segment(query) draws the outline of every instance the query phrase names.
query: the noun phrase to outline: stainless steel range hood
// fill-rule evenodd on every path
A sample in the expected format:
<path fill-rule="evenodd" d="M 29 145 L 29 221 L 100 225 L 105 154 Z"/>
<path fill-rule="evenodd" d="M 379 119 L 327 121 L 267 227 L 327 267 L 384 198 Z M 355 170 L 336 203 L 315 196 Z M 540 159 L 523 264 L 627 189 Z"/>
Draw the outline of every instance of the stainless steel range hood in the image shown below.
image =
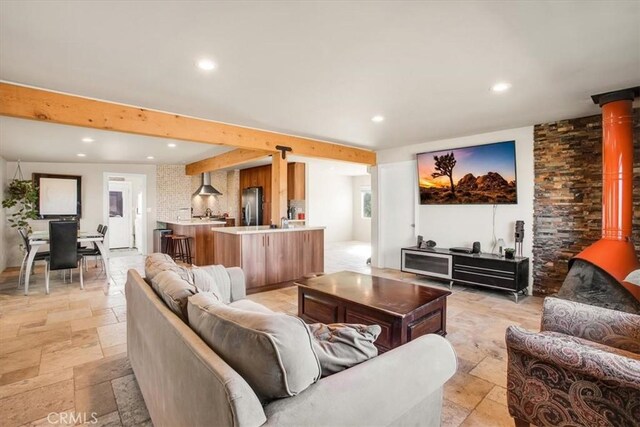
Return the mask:
<path fill-rule="evenodd" d="M 211 179 L 209 173 L 201 173 L 201 180 L 202 184 L 192 196 L 199 196 L 222 195 L 222 193 L 220 192 L 211 185 Z"/>

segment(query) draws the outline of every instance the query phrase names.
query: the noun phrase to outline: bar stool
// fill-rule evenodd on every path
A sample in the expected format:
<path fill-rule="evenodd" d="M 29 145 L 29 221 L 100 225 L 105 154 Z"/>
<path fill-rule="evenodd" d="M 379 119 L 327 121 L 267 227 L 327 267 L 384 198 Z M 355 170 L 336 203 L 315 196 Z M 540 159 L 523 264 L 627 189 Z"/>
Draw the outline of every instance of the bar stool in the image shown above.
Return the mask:
<path fill-rule="evenodd" d="M 170 256 L 175 260 L 179 260 L 188 264 L 192 264 L 192 259 L 190 245 L 190 237 L 183 235 L 170 235 L 171 239 L 167 242 L 171 242 L 170 246 L 171 250 Z"/>
<path fill-rule="evenodd" d="M 166 234 L 161 236 L 161 239 L 164 240 L 164 244 L 161 243 L 161 252 L 168 255 L 172 258 L 174 258 L 173 234 Z"/>

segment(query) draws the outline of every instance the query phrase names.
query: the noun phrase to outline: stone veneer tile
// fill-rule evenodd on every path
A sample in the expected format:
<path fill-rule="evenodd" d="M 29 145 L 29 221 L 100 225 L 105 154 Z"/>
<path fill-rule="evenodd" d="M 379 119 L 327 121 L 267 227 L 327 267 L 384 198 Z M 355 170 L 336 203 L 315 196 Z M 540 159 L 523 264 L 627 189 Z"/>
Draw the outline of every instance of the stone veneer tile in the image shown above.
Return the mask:
<path fill-rule="evenodd" d="M 124 377 L 118 378 L 111 381 L 123 427 L 135 426 L 149 420 L 151 420 L 136 380 L 132 374 Z"/>
<path fill-rule="evenodd" d="M 591 244 L 600 239 L 602 216 L 602 115 L 584 117 L 534 125 L 534 174 L 535 178 L 533 240 L 533 290 L 535 295 L 549 295 L 558 291 L 566 276 L 569 260 Z M 640 255 L 640 205 L 640 149 L 640 107 L 634 110 L 634 128 L 635 154 L 634 197 L 633 201 L 634 211 L 633 239 L 636 245 L 636 253 Z"/>
<path fill-rule="evenodd" d="M 118 410 L 110 380 L 105 382 L 78 389 L 77 386 L 75 392 L 75 411 L 79 414 L 91 414 L 91 416 L 99 417 Z"/>
<path fill-rule="evenodd" d="M 131 366 L 126 355 L 113 356 L 106 357 L 102 359 L 77 366 L 73 369 L 74 373 L 75 383 L 75 388 L 81 388 L 130 375 L 133 373 Z"/>

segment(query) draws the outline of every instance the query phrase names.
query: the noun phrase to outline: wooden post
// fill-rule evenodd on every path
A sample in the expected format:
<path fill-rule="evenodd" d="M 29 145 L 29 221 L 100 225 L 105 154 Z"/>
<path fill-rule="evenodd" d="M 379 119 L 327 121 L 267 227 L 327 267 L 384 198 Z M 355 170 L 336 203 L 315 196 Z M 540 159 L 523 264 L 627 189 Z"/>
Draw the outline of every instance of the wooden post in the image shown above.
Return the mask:
<path fill-rule="evenodd" d="M 271 220 L 273 224 L 280 225 L 280 219 L 287 216 L 287 160 L 282 158 L 282 154 L 278 153 L 272 155 L 271 186 Z"/>

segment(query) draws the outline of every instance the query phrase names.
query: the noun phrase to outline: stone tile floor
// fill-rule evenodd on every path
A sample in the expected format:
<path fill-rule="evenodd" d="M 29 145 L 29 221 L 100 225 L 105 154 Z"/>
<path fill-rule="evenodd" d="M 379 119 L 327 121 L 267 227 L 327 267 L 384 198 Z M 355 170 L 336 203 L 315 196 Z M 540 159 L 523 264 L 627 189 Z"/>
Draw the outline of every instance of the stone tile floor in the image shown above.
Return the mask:
<path fill-rule="evenodd" d="M 70 425 L 97 420 L 96 426 L 144 426 L 152 424 L 126 356 L 126 302 L 123 294 L 127 269 L 143 270 L 143 256 L 111 258 L 112 283 L 107 296 L 103 291 L 105 279 L 98 269 L 91 268 L 85 275 L 85 290 L 80 290 L 78 281 L 69 284 L 56 277 L 51 283 L 51 295 L 45 295 L 43 274 L 39 269 L 33 277 L 29 296 L 25 297 L 17 286 L 17 271 L 9 270 L 0 275 L 0 426 Z M 539 326 L 542 298 L 528 297 L 516 305 L 508 294 L 455 286 L 448 301 L 447 336 L 459 356 L 458 373 L 446 384 L 442 426 L 513 426 L 506 407 L 506 351 L 504 341 L 505 328 L 513 323 L 535 331 Z M 366 245 L 355 242 L 327 246 L 327 271 L 350 269 L 427 285 L 442 285 L 393 270 L 372 269 L 362 263 L 368 257 Z M 274 310 L 297 314 L 297 291 L 295 286 L 278 290 L 251 295 L 250 299 L 260 302 Z"/>

